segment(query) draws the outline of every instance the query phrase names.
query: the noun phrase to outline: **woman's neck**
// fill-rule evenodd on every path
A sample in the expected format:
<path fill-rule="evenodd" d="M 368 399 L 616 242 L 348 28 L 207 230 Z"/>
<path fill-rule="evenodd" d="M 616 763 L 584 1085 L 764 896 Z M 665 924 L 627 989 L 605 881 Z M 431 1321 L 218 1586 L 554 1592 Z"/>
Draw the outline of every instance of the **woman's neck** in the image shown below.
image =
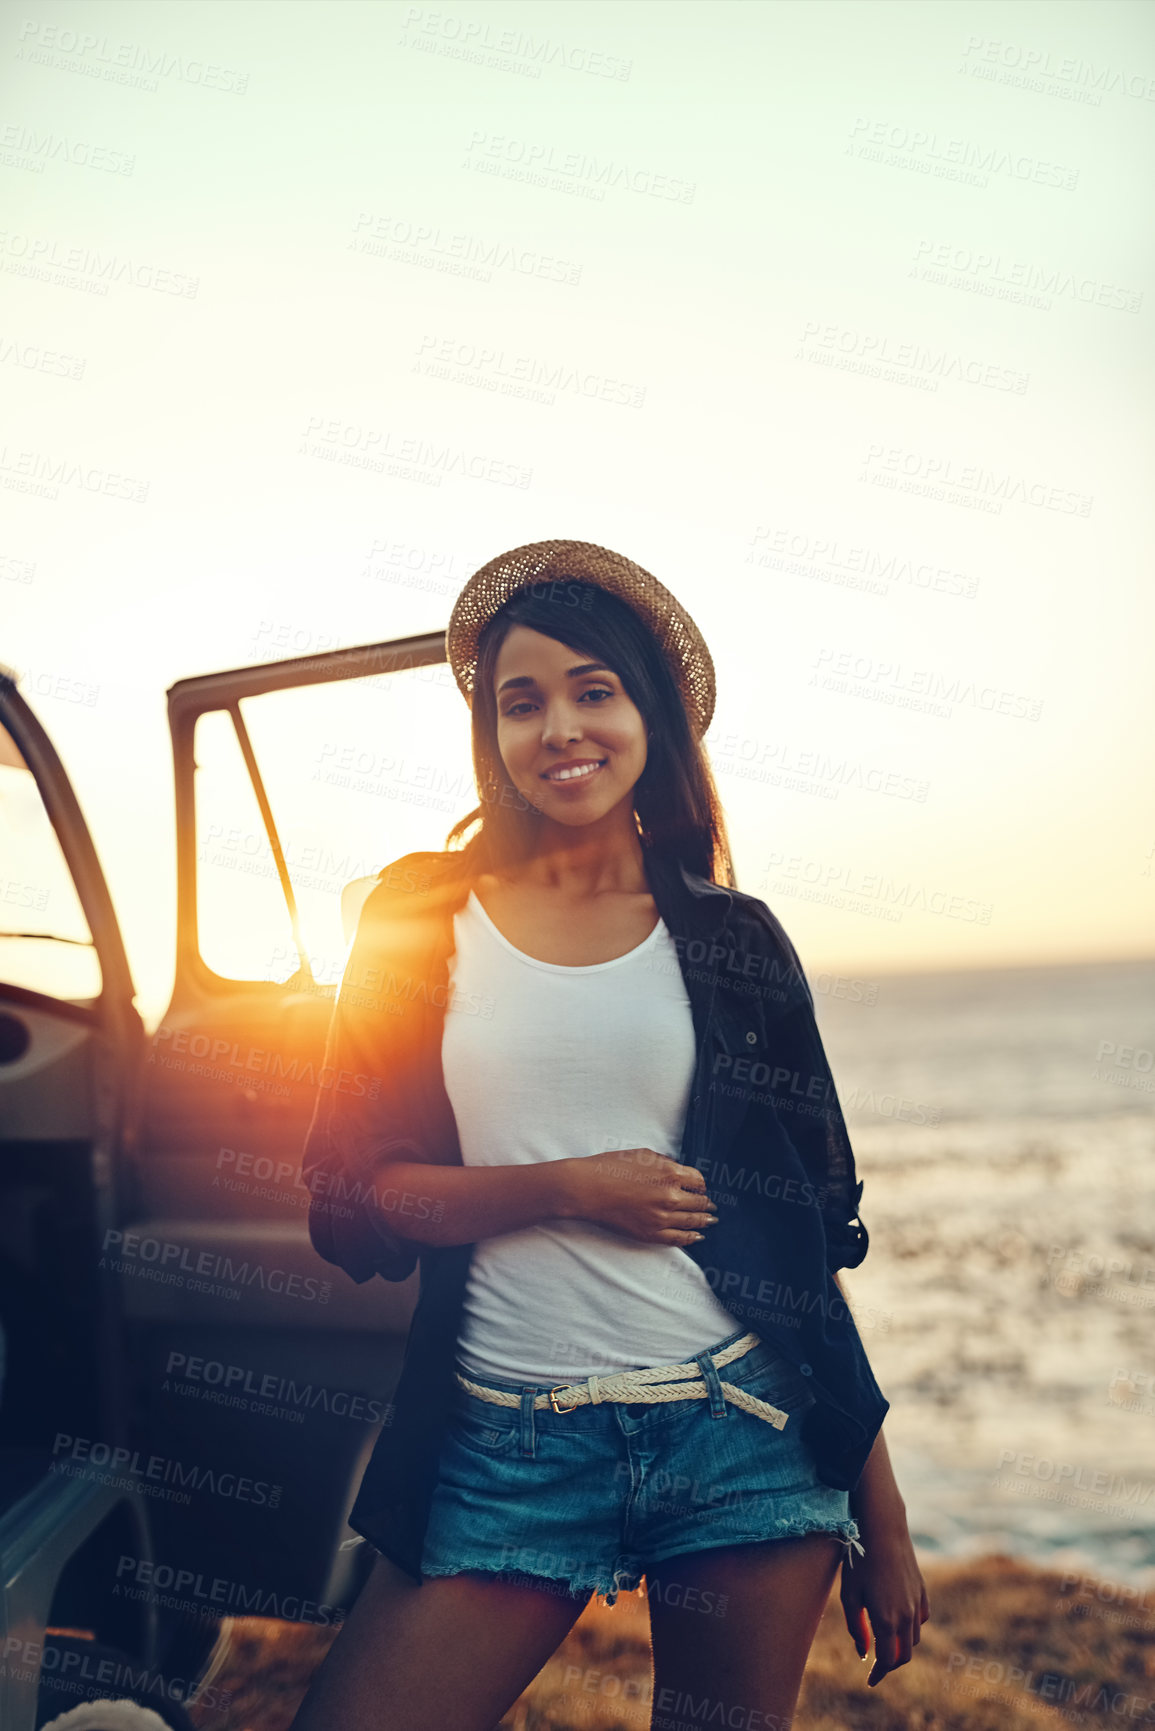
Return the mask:
<path fill-rule="evenodd" d="M 512 879 L 528 888 L 554 892 L 565 898 L 581 900 L 605 893 L 642 893 L 649 889 L 644 862 L 644 852 L 631 815 L 631 829 L 599 836 L 552 826 L 563 831 L 562 835 L 543 835 L 534 853 L 513 870 Z"/>

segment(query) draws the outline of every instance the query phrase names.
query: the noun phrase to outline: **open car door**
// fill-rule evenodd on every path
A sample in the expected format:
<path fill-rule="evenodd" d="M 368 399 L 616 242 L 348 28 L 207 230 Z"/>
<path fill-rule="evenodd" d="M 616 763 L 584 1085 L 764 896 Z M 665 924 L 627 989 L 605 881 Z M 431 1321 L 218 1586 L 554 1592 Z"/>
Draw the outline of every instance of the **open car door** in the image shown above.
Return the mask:
<path fill-rule="evenodd" d="M 82 1483 L 67 1474 L 75 1455 L 98 1441 L 127 1459 L 131 1424 L 117 1293 L 100 1269 L 100 1242 L 122 1216 L 124 1180 L 146 1044 L 117 918 L 84 816 L 53 744 L 19 689 L 18 675 L 0 666 L 0 1561 L 0 1613 L 7 1657 L 0 1669 L 0 1723 L 21 1731 L 36 1718 L 40 1655 L 48 1624 L 88 1628 L 120 1655 L 149 1659 L 157 1652 L 158 1621 L 153 1608 L 113 1596 L 114 1558 L 123 1553 L 149 1559 L 147 1506 L 122 1475 L 104 1473 Z"/>
<path fill-rule="evenodd" d="M 118 1190 L 144 1041 L 121 931 L 85 819 L 51 740 L 19 690 L 17 674 L 0 665 L 0 1163 L 0 1449 L 11 1452 L 49 1446 L 59 1429 L 121 1440 L 124 1414 L 117 1318 L 108 1285 L 99 1279 L 95 1248 L 99 1235 L 115 1223 L 123 1204 Z"/>
<path fill-rule="evenodd" d="M 173 1001 L 152 1039 L 133 1169 L 132 1202 L 117 1260 L 134 1382 L 134 1405 L 162 1459 L 208 1469 L 191 1502 L 157 1510 L 157 1550 L 181 1570 L 227 1576 L 236 1598 L 294 1620 L 329 1619 L 354 1584 L 365 1549 L 341 1548 L 354 1483 L 388 1414 L 418 1281 L 355 1283 L 315 1254 L 306 1230 L 309 1193 L 299 1179 L 303 1145 L 319 1087 L 348 1084 L 321 1071 L 328 1022 L 361 905 L 384 866 L 414 848 L 442 848 L 449 826 L 475 804 L 467 722 L 439 633 L 180 680 L 167 692 L 174 759 L 177 854 L 177 955 Z"/>
<path fill-rule="evenodd" d="M 16 1266 L 43 1243 L 34 1230 L 20 1250 L 20 1221 L 51 1219 L 59 1244 L 46 1275 L 68 1344 L 70 1392 L 57 1387 L 36 1421 L 43 1436 L 60 1432 L 126 1449 L 149 1498 L 155 1560 L 147 1578 L 183 1582 L 178 1608 L 208 1616 L 248 1613 L 327 1622 L 341 1615 L 367 1547 L 342 1547 L 352 1490 L 388 1410 L 418 1283 L 353 1282 L 314 1253 L 306 1230 L 309 1193 L 299 1182 L 302 1147 L 320 1086 L 327 1025 L 361 904 L 382 868 L 407 851 L 443 847 L 448 828 L 476 803 L 466 717 L 438 633 L 183 679 L 168 689 L 175 789 L 177 946 L 173 1000 L 152 1036 L 143 1035 L 110 900 L 62 768 L 9 683 L 0 694 L 16 774 L 43 759 L 54 792 L 49 824 L 65 848 L 85 929 L 58 933 L 98 957 L 99 996 L 53 995 L 16 981 L 0 989 L 0 1100 L 18 1111 L 0 1153 L 23 1199 L 0 1226 L 0 1242 Z M 55 1159 L 87 1162 L 91 1190 L 84 1226 L 67 1239 L 70 1215 L 44 1199 L 38 1215 L 27 1196 L 47 1184 L 43 1140 L 51 1134 Z M 70 1067 L 88 1079 L 87 1120 L 67 1116 Z M 142 1591 L 133 1562 L 119 1556 L 108 1592 Z"/>

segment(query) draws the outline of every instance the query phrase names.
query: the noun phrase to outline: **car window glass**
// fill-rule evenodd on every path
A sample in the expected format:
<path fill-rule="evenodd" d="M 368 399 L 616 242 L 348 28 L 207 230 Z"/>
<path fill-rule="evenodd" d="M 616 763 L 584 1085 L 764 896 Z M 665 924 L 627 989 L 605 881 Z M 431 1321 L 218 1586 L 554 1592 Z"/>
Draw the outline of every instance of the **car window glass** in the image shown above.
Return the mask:
<path fill-rule="evenodd" d="M 282 982 L 296 975 L 299 965 L 291 924 L 257 800 L 230 715 L 224 711 L 210 711 L 198 716 L 194 738 L 197 912 L 198 948 L 207 965 L 225 978 Z"/>
<path fill-rule="evenodd" d="M 0 942 L 0 980 L 60 999 L 82 1002 L 99 996 L 102 978 L 98 955 L 68 866 L 34 778 L 10 733 L 0 724 Z"/>
<path fill-rule="evenodd" d="M 374 879 L 385 866 L 408 851 L 443 849 L 448 828 L 477 804 L 471 761 L 469 712 L 444 662 L 358 678 L 290 688 L 241 699 L 240 709 L 265 786 L 297 903 L 302 940 L 316 982 L 335 985 L 341 979 L 348 942 L 342 922 L 341 891 L 361 879 Z"/>

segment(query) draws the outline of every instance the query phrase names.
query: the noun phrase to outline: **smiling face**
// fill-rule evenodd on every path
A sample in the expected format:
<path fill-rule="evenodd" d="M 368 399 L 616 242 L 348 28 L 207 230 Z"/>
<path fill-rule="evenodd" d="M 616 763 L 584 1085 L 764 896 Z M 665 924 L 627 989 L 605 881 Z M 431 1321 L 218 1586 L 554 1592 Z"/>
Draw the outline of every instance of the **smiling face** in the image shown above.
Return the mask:
<path fill-rule="evenodd" d="M 568 827 L 587 826 L 622 806 L 632 825 L 633 789 L 646 764 L 646 723 L 616 673 L 590 656 L 526 626 L 511 626 L 497 654 L 494 677 L 497 717 L 497 743 L 512 785 L 546 817 Z"/>

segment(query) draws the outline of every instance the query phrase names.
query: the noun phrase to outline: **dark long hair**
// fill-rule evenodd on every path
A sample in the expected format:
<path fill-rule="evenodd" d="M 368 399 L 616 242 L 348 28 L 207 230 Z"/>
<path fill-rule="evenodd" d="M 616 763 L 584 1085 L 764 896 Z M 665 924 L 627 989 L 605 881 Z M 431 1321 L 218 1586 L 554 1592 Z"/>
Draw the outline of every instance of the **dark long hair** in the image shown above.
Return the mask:
<path fill-rule="evenodd" d="M 705 750 L 695 735 L 671 667 L 648 625 L 627 603 L 598 585 L 560 578 L 536 592 L 520 591 L 500 608 L 480 634 L 471 709 L 473 766 L 480 804 L 450 828 L 445 847 L 460 851 L 465 870 L 500 873 L 530 857 L 540 816 L 509 780 L 498 745 L 494 673 L 499 650 L 510 629 L 519 624 L 553 638 L 614 670 L 650 732 L 646 765 L 634 788 L 634 808 L 648 876 L 668 878 L 680 865 L 712 881 L 736 888 L 723 812 Z"/>

